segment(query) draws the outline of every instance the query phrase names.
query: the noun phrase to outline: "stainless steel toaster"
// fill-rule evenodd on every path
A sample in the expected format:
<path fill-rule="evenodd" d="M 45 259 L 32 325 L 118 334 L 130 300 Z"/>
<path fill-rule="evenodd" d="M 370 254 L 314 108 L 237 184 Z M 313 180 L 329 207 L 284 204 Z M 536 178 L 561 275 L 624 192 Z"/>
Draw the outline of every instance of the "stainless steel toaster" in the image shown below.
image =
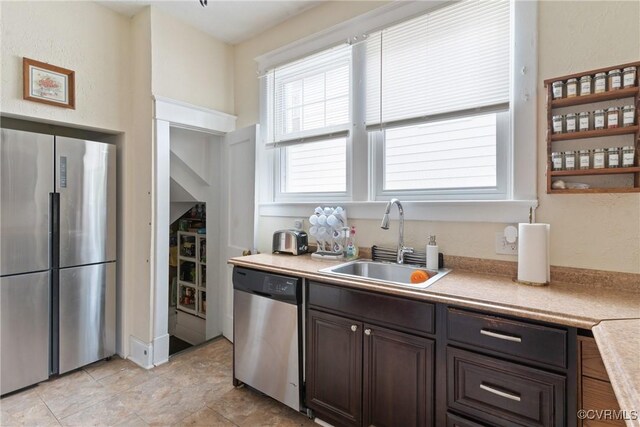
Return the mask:
<path fill-rule="evenodd" d="M 301 255 L 307 253 L 308 247 L 308 237 L 306 232 L 300 230 L 291 229 L 279 230 L 273 233 L 272 253 L 286 253 L 294 255 Z"/>

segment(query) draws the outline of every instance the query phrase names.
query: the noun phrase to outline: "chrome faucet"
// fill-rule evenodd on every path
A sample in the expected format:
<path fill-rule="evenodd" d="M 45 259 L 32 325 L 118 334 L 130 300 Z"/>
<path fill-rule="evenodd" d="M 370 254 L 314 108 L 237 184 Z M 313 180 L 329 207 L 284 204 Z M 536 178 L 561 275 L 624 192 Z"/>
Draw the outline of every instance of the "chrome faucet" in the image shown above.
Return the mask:
<path fill-rule="evenodd" d="M 399 200 L 393 197 L 387 205 L 382 221 L 381 226 L 382 229 L 387 230 L 389 229 L 389 224 L 390 220 L 389 215 L 392 205 L 397 205 L 399 213 L 399 237 L 397 251 L 397 257 L 396 262 L 399 264 L 403 264 L 404 260 L 404 254 L 409 253 L 413 253 L 415 249 L 408 247 L 404 247 L 404 211 L 402 206 Z"/>

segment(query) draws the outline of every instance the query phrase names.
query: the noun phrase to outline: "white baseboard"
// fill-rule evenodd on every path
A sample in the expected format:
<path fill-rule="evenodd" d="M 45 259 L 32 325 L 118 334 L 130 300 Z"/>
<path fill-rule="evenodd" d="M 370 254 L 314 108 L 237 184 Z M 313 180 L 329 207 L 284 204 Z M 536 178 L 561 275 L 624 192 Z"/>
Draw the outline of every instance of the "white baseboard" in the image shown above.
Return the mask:
<path fill-rule="evenodd" d="M 153 348 L 152 344 L 148 344 L 138 339 L 133 336 L 129 336 L 129 343 L 130 353 L 128 359 L 132 361 L 142 367 L 146 369 L 151 369 L 153 366 Z"/>
<path fill-rule="evenodd" d="M 157 366 L 162 364 L 168 362 L 169 356 L 169 334 L 165 334 L 165 335 L 155 338 L 153 344 L 153 365 Z"/>

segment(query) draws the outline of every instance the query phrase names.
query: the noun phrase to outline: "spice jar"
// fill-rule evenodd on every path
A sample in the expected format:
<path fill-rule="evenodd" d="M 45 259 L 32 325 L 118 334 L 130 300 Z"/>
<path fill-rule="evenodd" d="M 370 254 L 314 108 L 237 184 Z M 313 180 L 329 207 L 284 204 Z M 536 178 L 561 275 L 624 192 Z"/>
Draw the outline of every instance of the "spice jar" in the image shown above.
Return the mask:
<path fill-rule="evenodd" d="M 619 113 L 620 111 L 618 107 L 610 107 L 607 111 L 607 128 L 617 128 L 619 125 Z"/>
<path fill-rule="evenodd" d="M 594 129 L 599 130 L 604 129 L 605 127 L 605 110 L 603 109 L 599 109 L 595 111 L 594 112 Z"/>
<path fill-rule="evenodd" d="M 606 75 L 605 73 L 597 73 L 594 77 L 594 93 L 604 93 L 606 90 L 607 85 L 606 84 L 607 80 Z"/>
<path fill-rule="evenodd" d="M 579 153 L 579 168 L 582 169 L 590 169 L 591 163 L 591 161 L 590 150 L 580 150 Z"/>
<path fill-rule="evenodd" d="M 591 94 L 592 90 L 592 78 L 589 74 L 580 78 L 580 96 L 588 95 Z"/>
<path fill-rule="evenodd" d="M 564 154 L 565 170 L 575 170 L 576 164 L 576 155 L 575 151 L 567 151 L 562 154 Z"/>
<path fill-rule="evenodd" d="M 593 168 L 596 169 L 604 168 L 605 166 L 605 150 L 602 148 L 598 148 L 594 150 L 593 155 Z"/>
<path fill-rule="evenodd" d="M 607 150 L 607 166 L 610 168 L 616 168 L 620 167 L 620 149 L 617 147 L 612 147 Z"/>
<path fill-rule="evenodd" d="M 563 169 L 563 157 L 561 152 L 554 152 L 551 154 L 552 168 L 554 171 L 558 171 Z"/>
<path fill-rule="evenodd" d="M 623 88 L 627 88 L 635 86 L 636 76 L 637 71 L 635 67 L 631 66 L 633 67 L 627 67 L 623 69 Z"/>
<path fill-rule="evenodd" d="M 562 81 L 557 81 L 552 83 L 553 99 L 558 99 L 563 98 L 564 92 L 564 82 Z"/>
<path fill-rule="evenodd" d="M 621 79 L 621 73 L 620 69 L 616 69 L 609 71 L 608 76 L 609 90 L 616 90 L 621 89 L 622 80 Z"/>
<path fill-rule="evenodd" d="M 578 82 L 576 78 L 572 78 L 568 80 L 567 79 L 566 88 L 566 94 L 567 98 L 576 97 L 578 93 Z"/>
<path fill-rule="evenodd" d="M 636 110 L 634 105 L 627 105 L 623 107 L 622 108 L 622 127 L 634 126 L 635 122 L 635 116 Z"/>
<path fill-rule="evenodd" d="M 552 117 L 553 129 L 553 133 L 562 133 L 564 129 L 564 116 L 562 115 L 557 115 Z"/>
<path fill-rule="evenodd" d="M 578 129 L 577 122 L 577 115 L 574 113 L 570 113 L 566 115 L 565 120 L 565 128 L 568 133 L 574 132 Z"/>
<path fill-rule="evenodd" d="M 626 146 L 622 147 L 622 167 L 632 167 L 634 166 L 635 154 L 635 147 L 633 146 Z"/>
<path fill-rule="evenodd" d="M 590 130 L 590 112 L 580 112 L 579 115 L 579 130 L 582 131 L 586 131 Z"/>

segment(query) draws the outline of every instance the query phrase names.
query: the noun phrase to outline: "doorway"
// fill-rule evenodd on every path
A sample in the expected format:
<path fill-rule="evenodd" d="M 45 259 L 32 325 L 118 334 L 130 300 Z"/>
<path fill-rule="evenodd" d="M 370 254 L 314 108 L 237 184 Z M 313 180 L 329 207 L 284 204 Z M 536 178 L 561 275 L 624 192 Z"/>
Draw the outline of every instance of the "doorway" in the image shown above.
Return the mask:
<path fill-rule="evenodd" d="M 155 132 L 153 202 L 154 221 L 151 265 L 153 286 L 152 341 L 149 345 L 149 361 L 140 364 L 160 365 L 168 360 L 170 343 L 169 327 L 169 253 L 170 227 L 176 218 L 198 203 L 206 205 L 206 253 L 207 257 L 206 282 L 206 306 L 205 339 L 209 340 L 222 334 L 232 340 L 232 315 L 230 270 L 226 261 L 237 252 L 236 247 L 252 248 L 254 235 L 254 190 L 255 150 L 259 128 L 255 125 L 235 132 L 235 116 L 167 99 L 155 98 Z M 184 209 L 180 214 L 174 215 L 177 208 Z M 186 209 L 184 203 L 191 203 Z"/>
<path fill-rule="evenodd" d="M 168 307 L 169 357 L 191 347 L 200 344 L 206 340 L 207 294 L 207 248 L 206 203 L 198 203 L 192 204 L 182 203 L 180 209 L 176 209 L 176 215 L 188 206 L 192 206 L 177 219 L 171 218 L 172 222 L 169 233 L 169 290 Z"/>

